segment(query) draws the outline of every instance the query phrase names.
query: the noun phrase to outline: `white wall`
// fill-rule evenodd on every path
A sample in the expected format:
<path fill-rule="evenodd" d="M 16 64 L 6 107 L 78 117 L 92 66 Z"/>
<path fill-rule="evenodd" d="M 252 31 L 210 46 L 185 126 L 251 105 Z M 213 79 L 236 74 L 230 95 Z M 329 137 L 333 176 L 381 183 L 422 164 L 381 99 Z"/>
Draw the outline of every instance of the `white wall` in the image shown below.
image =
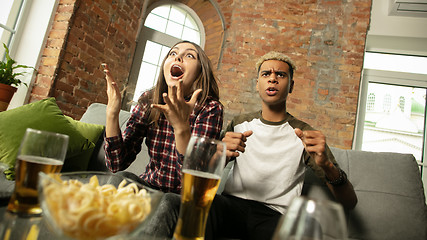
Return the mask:
<path fill-rule="evenodd" d="M 18 28 L 17 37 L 12 44 L 12 48 L 17 50 L 13 54 L 13 58 L 19 64 L 37 67 L 38 61 L 41 55 L 40 51 L 45 42 L 47 29 L 50 29 L 51 21 L 59 0 L 31 0 L 26 2 L 27 12 L 25 12 L 25 16 L 19 24 Z M 15 108 L 23 105 L 27 97 L 29 89 L 22 84 L 14 95 L 8 108 L 9 109 Z M 23 70 L 29 73 L 20 78 L 30 86 L 30 83 L 35 76 L 34 72 L 28 69 Z"/>
<path fill-rule="evenodd" d="M 389 0 L 372 0 L 372 10 L 370 28 L 368 32 L 367 43 L 367 51 L 385 51 L 397 53 L 419 55 L 427 56 L 427 18 L 418 17 L 388 16 L 389 6 Z"/>
<path fill-rule="evenodd" d="M 415 17 L 393 16 L 388 16 L 389 8 L 389 0 L 373 0 L 372 5 L 371 26 L 368 34 L 378 35 L 404 37 L 427 38 L 427 18 Z"/>

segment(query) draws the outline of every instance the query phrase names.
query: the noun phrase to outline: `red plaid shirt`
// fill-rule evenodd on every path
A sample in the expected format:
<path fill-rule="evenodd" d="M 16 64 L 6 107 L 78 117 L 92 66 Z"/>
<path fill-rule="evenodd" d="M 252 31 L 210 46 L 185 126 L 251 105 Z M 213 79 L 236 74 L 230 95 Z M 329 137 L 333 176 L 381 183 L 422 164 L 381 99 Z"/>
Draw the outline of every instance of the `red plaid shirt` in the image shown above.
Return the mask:
<path fill-rule="evenodd" d="M 160 117 L 156 128 L 153 124 L 148 125 L 147 120 L 150 107 L 148 103 L 141 106 L 137 105 L 134 109 L 125 129 L 121 136 L 113 137 L 105 139 L 105 147 L 107 167 L 113 172 L 124 170 L 136 159 L 136 155 L 141 151 L 141 147 L 144 139 L 148 149 L 150 160 L 144 173 L 140 175 L 143 180 L 165 192 L 171 192 L 180 193 L 181 189 L 181 170 L 183 162 L 183 155 L 176 150 L 174 134 L 173 128 L 162 113 Z M 220 102 L 208 98 L 202 108 L 196 105 L 189 118 L 192 135 L 204 136 L 212 138 L 219 139 L 223 121 L 223 107 Z"/>

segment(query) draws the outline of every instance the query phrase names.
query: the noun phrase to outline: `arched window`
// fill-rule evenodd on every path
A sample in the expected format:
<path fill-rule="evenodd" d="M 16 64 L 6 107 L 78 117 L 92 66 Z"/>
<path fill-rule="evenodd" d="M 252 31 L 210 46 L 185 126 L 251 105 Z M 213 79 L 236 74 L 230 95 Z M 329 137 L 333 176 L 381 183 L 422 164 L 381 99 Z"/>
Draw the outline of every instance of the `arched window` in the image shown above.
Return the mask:
<path fill-rule="evenodd" d="M 192 9 L 183 4 L 169 1 L 159 1 L 150 6 L 147 10 L 148 14 L 144 22 L 144 25 L 138 37 L 138 41 L 132 66 L 129 82 L 130 87 L 134 86 L 134 90 L 132 100 L 135 103 L 143 92 L 153 87 L 156 83 L 162 61 L 169 50 L 175 43 L 181 40 L 188 40 L 197 43 L 203 48 L 205 39 L 204 29 L 200 19 Z"/>

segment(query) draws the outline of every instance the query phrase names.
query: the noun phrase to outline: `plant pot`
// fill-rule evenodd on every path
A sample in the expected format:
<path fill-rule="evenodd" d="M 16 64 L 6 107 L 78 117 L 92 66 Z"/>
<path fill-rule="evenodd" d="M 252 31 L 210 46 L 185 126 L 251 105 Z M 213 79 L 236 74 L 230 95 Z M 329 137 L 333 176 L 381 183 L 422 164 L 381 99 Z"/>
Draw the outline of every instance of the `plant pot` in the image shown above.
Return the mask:
<path fill-rule="evenodd" d="M 0 83 L 0 112 L 3 111 L 7 110 L 7 108 L 15 92 L 16 92 L 17 88 L 12 86 Z"/>

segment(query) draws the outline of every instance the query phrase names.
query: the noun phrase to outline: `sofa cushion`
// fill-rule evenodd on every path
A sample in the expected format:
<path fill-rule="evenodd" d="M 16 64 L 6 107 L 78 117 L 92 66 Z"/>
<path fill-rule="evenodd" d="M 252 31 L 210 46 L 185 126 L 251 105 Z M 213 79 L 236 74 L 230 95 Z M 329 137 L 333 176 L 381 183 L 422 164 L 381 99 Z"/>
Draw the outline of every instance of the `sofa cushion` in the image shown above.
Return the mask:
<path fill-rule="evenodd" d="M 95 151 L 99 150 L 98 145 L 99 141 L 103 141 L 103 135 L 105 127 L 104 125 L 95 124 L 87 123 L 75 120 L 70 117 L 66 116 L 66 117 L 70 122 L 82 135 L 95 144 L 95 148 L 89 148 L 84 151 L 80 154 L 67 160 L 68 162 L 73 163 L 79 163 L 79 166 L 72 167 L 75 169 L 78 168 L 82 170 L 91 170 L 89 165 L 92 157 L 92 155 Z M 63 170 L 66 171 L 67 169 Z"/>
<path fill-rule="evenodd" d="M 339 165 L 346 173 L 353 186 L 359 201 L 354 210 L 346 210 L 346 219 L 348 227 L 349 239 L 385 239 L 389 240 L 412 239 L 427 239 L 427 209 L 420 172 L 414 157 L 410 154 L 390 153 L 382 153 L 332 148 L 331 149 Z M 316 178 L 313 171 L 307 170 L 303 190 L 303 194 L 315 199 L 334 199 L 326 185 Z"/>
<path fill-rule="evenodd" d="M 104 125 L 106 124 L 106 105 L 101 103 L 92 103 L 85 112 L 80 120 L 82 122 L 97 124 Z M 119 125 L 122 131 L 125 129 L 127 121 L 131 115 L 130 111 L 121 110 L 119 116 Z"/>
<path fill-rule="evenodd" d="M 88 160 L 80 157 L 85 155 L 88 149 L 94 148 L 94 144 L 81 134 L 70 122 L 63 114 L 57 105 L 55 98 L 48 98 L 0 113 L 0 162 L 10 167 L 14 166 L 16 157 L 21 140 L 27 128 L 31 128 L 65 134 L 70 137 L 67 152 L 66 159 L 63 167 L 63 171 L 85 170 Z"/>
<path fill-rule="evenodd" d="M 69 116 L 65 116 L 76 129 L 86 138 L 90 141 L 94 143 L 98 141 L 102 134 L 105 128 L 105 126 L 104 125 L 88 123 L 83 122 L 75 120 Z"/>
<path fill-rule="evenodd" d="M 358 198 L 358 202 L 355 209 L 347 212 L 347 220 L 349 228 L 349 238 L 354 239 L 427 239 L 427 207 L 425 201 L 424 191 L 419 168 L 413 155 L 409 154 L 391 153 L 381 153 L 331 148 L 338 162 L 347 173 L 348 177 L 352 183 Z"/>
<path fill-rule="evenodd" d="M 104 125 L 106 124 L 106 105 L 101 103 L 92 103 L 85 112 L 79 122 L 81 122 Z M 105 161 L 104 140 L 102 136 L 96 143 L 96 146 L 94 152 L 88 166 L 88 170 L 95 171 L 110 171 L 106 166 Z M 122 131 L 125 129 L 128 120 L 131 114 L 129 111 L 121 110 L 119 116 L 119 125 Z M 128 168 L 133 172 L 137 174 L 143 173 L 141 169 L 145 169 L 146 163 L 140 164 L 135 162 Z M 143 154 L 141 152 L 137 157 Z M 143 145 L 143 151 L 145 145 Z M 133 166 L 138 166 L 136 168 Z"/>

